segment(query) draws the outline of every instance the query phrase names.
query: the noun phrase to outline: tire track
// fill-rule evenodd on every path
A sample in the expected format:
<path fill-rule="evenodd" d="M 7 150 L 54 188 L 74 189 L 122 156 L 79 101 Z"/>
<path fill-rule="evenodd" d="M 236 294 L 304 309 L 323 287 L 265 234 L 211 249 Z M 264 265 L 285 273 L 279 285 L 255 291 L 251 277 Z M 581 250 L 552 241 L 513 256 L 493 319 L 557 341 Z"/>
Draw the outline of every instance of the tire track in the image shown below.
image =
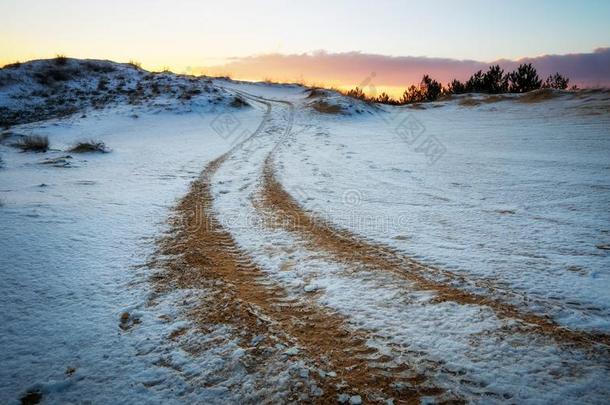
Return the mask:
<path fill-rule="evenodd" d="M 368 337 L 364 331 L 355 332 L 348 329 L 344 318 L 328 311 L 307 300 L 291 298 L 284 289 L 268 277 L 238 246 L 228 230 L 224 228 L 216 216 L 213 207 L 212 180 L 216 172 L 231 155 L 248 140 L 245 140 L 221 156 L 209 163 L 176 208 L 172 231 L 160 244 L 160 254 L 170 257 L 163 262 L 164 272 L 156 281 L 160 290 L 206 288 L 216 299 L 209 299 L 191 314 L 203 328 L 207 325 L 230 324 L 241 333 L 244 344 L 257 336 L 264 335 L 266 344 L 273 345 L 277 343 L 269 336 L 275 336 L 287 344 L 297 344 L 302 350 L 297 356 L 307 362 L 311 361 L 318 369 L 332 371 L 334 376 L 317 380 L 324 393 L 312 400 L 321 403 L 335 402 L 339 392 L 350 392 L 374 401 L 392 398 L 402 403 L 418 403 L 422 396 L 440 395 L 443 391 L 429 385 L 425 378 L 404 364 L 398 363 L 366 344 Z M 265 366 L 263 343 L 253 351 L 257 368 Z M 270 101 L 257 100 L 267 105 L 267 112 L 259 127 L 249 139 L 259 134 L 269 120 L 271 113 Z M 290 132 L 294 107 L 289 103 L 290 117 L 282 138 Z"/>
<path fill-rule="evenodd" d="M 337 260 L 372 270 L 390 272 L 415 284 L 419 289 L 433 291 L 437 294 L 436 302 L 450 301 L 465 305 L 477 305 L 491 308 L 499 318 L 513 318 L 524 324 L 523 331 L 534 332 L 549 336 L 561 343 L 579 346 L 588 349 L 594 349 L 600 346 L 607 352 L 610 348 L 610 336 L 606 334 L 574 330 L 563 327 L 548 317 L 526 312 L 516 306 L 491 297 L 471 293 L 454 286 L 463 282 L 463 277 L 425 266 L 387 246 L 365 240 L 350 231 L 336 228 L 332 224 L 305 211 L 283 187 L 276 178 L 273 167 L 274 150 L 267 156 L 263 170 L 263 183 L 258 208 L 267 212 L 276 217 L 273 223 L 301 237 L 311 250 L 322 250 L 330 254 Z M 432 275 L 441 277 L 442 281 L 431 280 Z"/>

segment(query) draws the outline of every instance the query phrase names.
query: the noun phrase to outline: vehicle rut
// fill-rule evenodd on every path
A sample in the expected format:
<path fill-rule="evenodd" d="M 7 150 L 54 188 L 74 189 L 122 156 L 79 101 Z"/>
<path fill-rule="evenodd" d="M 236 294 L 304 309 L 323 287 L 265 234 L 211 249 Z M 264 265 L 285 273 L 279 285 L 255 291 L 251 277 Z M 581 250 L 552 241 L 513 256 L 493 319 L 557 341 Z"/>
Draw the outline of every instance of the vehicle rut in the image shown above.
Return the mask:
<path fill-rule="evenodd" d="M 370 270 L 390 272 L 415 284 L 416 288 L 436 292 L 436 302 L 450 301 L 465 305 L 477 305 L 491 308 L 498 317 L 516 319 L 526 326 L 523 331 L 534 332 L 549 336 L 560 343 L 569 344 L 585 348 L 597 348 L 601 346 L 607 352 L 610 348 L 610 335 L 569 329 L 559 325 L 549 317 L 527 312 L 514 305 L 489 296 L 472 293 L 452 285 L 452 281 L 463 285 L 464 277 L 429 267 L 389 247 L 379 243 L 368 241 L 347 230 L 338 228 L 329 222 L 303 209 L 298 203 L 283 187 L 275 175 L 273 164 L 274 151 L 281 145 L 277 144 L 275 149 L 267 156 L 262 173 L 262 186 L 259 198 L 256 203 L 258 210 L 274 216 L 275 220 L 269 222 L 299 236 L 314 251 L 325 251 L 337 260 Z M 432 276 L 443 279 L 443 281 L 434 280 Z"/>
<path fill-rule="evenodd" d="M 346 392 L 360 395 L 372 401 L 380 401 L 393 398 L 396 403 L 419 403 L 422 396 L 440 395 L 443 391 L 430 385 L 426 378 L 410 367 L 367 345 L 367 332 L 348 329 L 346 320 L 341 316 L 317 305 L 311 300 L 291 297 L 282 286 L 275 282 L 238 246 L 230 233 L 219 221 L 212 206 L 214 199 L 211 188 L 214 175 L 227 159 L 245 140 L 223 155 L 208 164 L 175 209 L 172 231 L 160 244 L 160 254 L 167 258 L 163 263 L 163 273 L 156 278 L 160 290 L 203 288 L 218 299 L 207 300 L 191 314 L 201 327 L 228 323 L 242 334 L 244 344 L 256 336 L 279 336 L 284 343 L 298 346 L 304 361 L 311 361 L 318 369 L 333 372 L 317 381 L 323 394 L 308 400 L 320 403 L 335 402 L 338 394 Z M 277 341 L 266 339 L 251 352 L 258 357 L 258 367 L 264 367 L 264 344 L 275 345 Z M 259 100 L 267 106 L 267 112 L 260 126 L 249 139 L 260 133 L 271 113 L 271 102 Z M 293 106 L 288 104 L 291 112 L 285 134 L 289 133 L 293 112 Z"/>

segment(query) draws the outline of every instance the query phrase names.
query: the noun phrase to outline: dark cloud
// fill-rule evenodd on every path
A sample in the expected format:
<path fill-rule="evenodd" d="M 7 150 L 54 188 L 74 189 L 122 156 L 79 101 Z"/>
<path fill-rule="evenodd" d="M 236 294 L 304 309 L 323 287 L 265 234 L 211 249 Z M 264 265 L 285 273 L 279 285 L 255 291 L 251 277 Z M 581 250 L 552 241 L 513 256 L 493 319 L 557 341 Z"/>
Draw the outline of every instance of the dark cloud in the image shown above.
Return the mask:
<path fill-rule="evenodd" d="M 356 52 L 338 53 L 330 53 L 322 51 L 304 54 L 270 54 L 239 58 L 234 58 L 226 65 L 214 67 L 203 67 L 198 70 L 204 73 L 218 75 L 229 74 L 233 77 L 254 80 L 262 80 L 267 78 L 280 81 L 301 81 L 337 85 L 367 84 L 369 81 L 378 86 L 404 86 L 418 82 L 423 74 L 427 73 L 445 83 L 454 78 L 463 80 L 479 69 L 485 70 L 491 64 L 500 64 L 505 70 L 512 70 L 520 63 L 531 62 L 544 77 L 555 72 L 559 72 L 570 77 L 573 83 L 583 86 L 610 86 L 610 48 L 600 48 L 591 53 L 585 53 L 561 55 L 547 55 L 517 60 L 501 60 L 490 62 L 483 62 L 471 60 L 406 56 L 397 57 Z"/>

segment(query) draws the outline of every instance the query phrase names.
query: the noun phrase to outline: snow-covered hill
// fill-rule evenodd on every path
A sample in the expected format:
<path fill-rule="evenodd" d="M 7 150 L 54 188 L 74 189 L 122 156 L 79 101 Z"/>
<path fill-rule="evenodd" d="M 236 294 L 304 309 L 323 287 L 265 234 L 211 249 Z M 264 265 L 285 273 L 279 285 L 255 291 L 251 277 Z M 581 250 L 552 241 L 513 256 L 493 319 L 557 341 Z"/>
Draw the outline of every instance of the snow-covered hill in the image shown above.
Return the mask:
<path fill-rule="evenodd" d="M 202 109 L 207 110 L 219 105 L 229 105 L 235 99 L 226 93 L 222 87 L 215 86 L 211 78 L 177 75 L 167 72 L 154 73 L 146 71 L 133 64 L 122 64 L 100 60 L 81 60 L 59 57 L 51 60 L 41 60 L 9 65 L 0 70 L 0 126 L 5 126 L 70 115 L 88 110 L 97 110 L 116 105 L 127 105 L 181 111 L 192 109 Z"/>

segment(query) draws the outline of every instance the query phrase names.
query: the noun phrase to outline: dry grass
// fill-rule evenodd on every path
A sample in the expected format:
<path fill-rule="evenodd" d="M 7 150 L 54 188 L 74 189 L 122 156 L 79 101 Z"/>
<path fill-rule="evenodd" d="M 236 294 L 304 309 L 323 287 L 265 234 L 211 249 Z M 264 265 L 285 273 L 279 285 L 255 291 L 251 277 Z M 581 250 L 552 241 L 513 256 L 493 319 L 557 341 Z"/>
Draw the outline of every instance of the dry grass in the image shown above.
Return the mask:
<path fill-rule="evenodd" d="M 539 89 L 526 93 L 517 100 L 523 103 L 536 103 L 545 101 L 556 98 L 561 94 L 553 89 Z"/>
<path fill-rule="evenodd" d="M 108 62 L 86 61 L 83 64 L 86 69 L 93 72 L 100 73 L 110 73 L 116 71 L 116 68 Z"/>
<path fill-rule="evenodd" d="M 460 99 L 458 103 L 460 106 L 469 107 L 473 107 L 478 106 L 482 104 L 487 104 L 510 100 L 511 98 L 505 95 L 497 94 L 489 95 L 482 98 L 474 98 L 470 96 Z"/>
<path fill-rule="evenodd" d="M 318 112 L 325 114 L 341 114 L 343 111 L 342 107 L 338 105 L 330 104 L 324 101 L 316 101 L 311 104 L 311 107 Z"/>
<path fill-rule="evenodd" d="M 137 70 L 141 70 L 142 69 L 141 64 L 139 61 L 131 60 L 128 63 L 128 65 Z"/>
<path fill-rule="evenodd" d="M 64 55 L 63 55 L 60 54 L 55 57 L 54 62 L 56 65 L 63 66 L 67 64 L 68 62 L 68 58 Z"/>
<path fill-rule="evenodd" d="M 108 153 L 109 151 L 104 142 L 98 141 L 88 140 L 90 141 L 83 141 L 79 142 L 69 149 L 69 153 Z"/>
<path fill-rule="evenodd" d="M 249 107 L 250 105 L 249 103 L 242 98 L 236 95 L 230 104 L 231 107 L 238 108 Z"/>
<path fill-rule="evenodd" d="M 16 143 L 13 145 L 20 149 L 24 152 L 46 152 L 49 148 L 49 142 L 48 137 L 44 136 L 33 135 L 31 136 L 26 136 L 22 138 Z"/>
<path fill-rule="evenodd" d="M 450 94 L 443 94 L 435 101 L 450 101 L 454 99 L 454 95 L 449 93 Z"/>
<path fill-rule="evenodd" d="M 458 103 L 460 106 L 471 107 L 477 106 L 481 104 L 482 103 L 478 100 L 474 99 L 470 97 L 468 97 L 460 100 Z"/>
<path fill-rule="evenodd" d="M 494 103 L 503 101 L 508 100 L 511 98 L 504 95 L 499 95 L 495 94 L 497 95 L 490 95 L 481 100 L 479 100 L 483 103 Z"/>
<path fill-rule="evenodd" d="M 32 390 L 34 391 L 29 391 L 24 394 L 20 399 L 22 405 L 32 405 L 40 403 L 42 399 L 42 394 L 41 392 L 37 390 Z"/>
<path fill-rule="evenodd" d="M 17 61 L 16 62 L 8 64 L 3 66 L 2 69 L 16 69 L 20 67 L 21 66 L 21 62 Z"/>
<path fill-rule="evenodd" d="M 319 97 L 324 96 L 324 92 L 320 89 L 316 88 L 312 88 L 309 92 L 307 98 L 315 98 Z"/>
<path fill-rule="evenodd" d="M 73 67 L 66 66 L 67 62 L 56 62 L 55 66 L 46 67 L 34 73 L 34 77 L 39 84 L 46 85 L 52 85 L 58 82 L 63 82 L 68 81 L 80 75 L 82 73 L 77 69 Z"/>
<path fill-rule="evenodd" d="M 605 95 L 610 96 L 610 89 L 600 88 L 592 88 L 588 89 L 581 89 L 574 92 L 571 92 L 575 97 L 580 99 L 587 98 L 593 95 Z"/>

